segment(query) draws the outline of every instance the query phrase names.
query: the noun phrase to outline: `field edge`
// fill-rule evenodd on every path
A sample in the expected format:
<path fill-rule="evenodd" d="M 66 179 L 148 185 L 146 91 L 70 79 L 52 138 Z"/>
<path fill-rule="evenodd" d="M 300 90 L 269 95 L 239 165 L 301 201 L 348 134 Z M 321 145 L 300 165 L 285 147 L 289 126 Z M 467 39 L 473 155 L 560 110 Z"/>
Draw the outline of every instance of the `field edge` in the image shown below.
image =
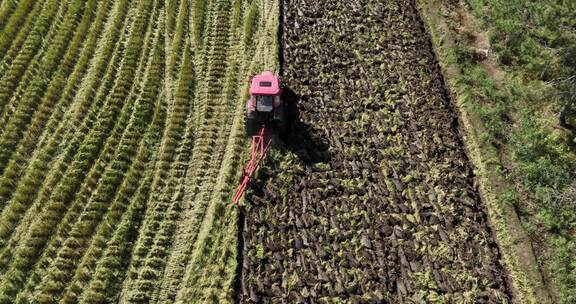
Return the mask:
<path fill-rule="evenodd" d="M 460 122 L 459 126 L 468 156 L 474 168 L 479 192 L 487 210 L 492 229 L 502 257 L 502 261 L 507 271 L 514 303 L 552 303 L 540 271 L 537 265 L 530 241 L 520 222 L 519 218 L 512 205 L 506 203 L 498 197 L 504 196 L 507 183 L 499 174 L 499 158 L 495 149 L 483 143 L 480 137 L 484 128 L 477 113 L 468 110 L 465 105 L 463 96 L 456 79 L 460 73 L 460 67 L 449 59 L 448 51 L 454 43 L 453 34 L 448 27 L 438 7 L 442 5 L 430 0 L 417 0 L 417 6 L 426 28 L 431 37 L 433 48 L 440 66 L 442 74 L 446 82 L 446 88 L 452 99 Z"/>

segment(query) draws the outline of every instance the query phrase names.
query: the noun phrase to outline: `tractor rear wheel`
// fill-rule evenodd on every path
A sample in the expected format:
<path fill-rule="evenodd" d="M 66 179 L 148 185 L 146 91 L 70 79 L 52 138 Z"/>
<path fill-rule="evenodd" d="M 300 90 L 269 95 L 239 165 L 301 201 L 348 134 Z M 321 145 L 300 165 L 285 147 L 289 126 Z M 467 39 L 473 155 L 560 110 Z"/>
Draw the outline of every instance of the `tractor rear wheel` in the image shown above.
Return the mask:
<path fill-rule="evenodd" d="M 244 123 L 245 131 L 247 136 L 252 136 L 256 135 L 259 131 L 259 127 L 257 119 L 253 119 L 248 117 L 249 116 L 245 114 L 244 117 Z"/>

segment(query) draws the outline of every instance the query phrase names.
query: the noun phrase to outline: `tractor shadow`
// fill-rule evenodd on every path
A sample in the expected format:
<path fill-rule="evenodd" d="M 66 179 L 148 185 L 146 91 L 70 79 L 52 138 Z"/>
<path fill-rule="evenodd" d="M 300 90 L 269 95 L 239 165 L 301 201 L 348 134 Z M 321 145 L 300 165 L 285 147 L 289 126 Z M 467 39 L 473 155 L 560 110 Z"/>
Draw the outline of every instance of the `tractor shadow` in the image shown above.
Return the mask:
<path fill-rule="evenodd" d="M 304 165 L 313 165 L 317 163 L 328 163 L 331 159 L 329 149 L 329 145 L 326 139 L 320 136 L 323 132 L 312 125 L 302 121 L 300 116 L 299 103 L 302 102 L 302 97 L 295 92 L 290 88 L 286 86 L 282 92 L 282 100 L 285 102 L 289 121 L 290 121 L 290 131 L 285 135 L 280 137 L 281 144 L 277 145 L 282 153 L 293 152 Z"/>
<path fill-rule="evenodd" d="M 268 155 L 265 159 L 265 163 L 260 167 L 256 176 L 251 182 L 246 194 L 246 205 L 237 205 L 239 217 L 237 235 L 238 241 L 237 248 L 238 252 L 235 285 L 236 294 L 235 303 L 243 303 L 250 294 L 246 279 L 247 275 L 244 271 L 244 267 L 248 261 L 244 254 L 250 250 L 252 244 L 247 244 L 245 238 L 255 231 L 245 231 L 246 226 L 253 225 L 249 220 L 258 215 L 256 210 L 274 204 L 278 204 L 280 192 L 275 190 L 275 186 L 267 187 L 267 184 L 277 178 L 282 169 L 281 162 L 283 157 L 278 158 Z M 331 158 L 328 141 L 320 136 L 324 132 L 312 125 L 301 121 L 300 116 L 299 104 L 303 99 L 286 85 L 282 91 L 281 99 L 285 102 L 289 124 L 289 132 L 283 135 L 279 134 L 273 134 L 272 149 L 278 151 L 282 157 L 293 153 L 304 166 L 314 166 L 318 164 L 330 162 Z"/>

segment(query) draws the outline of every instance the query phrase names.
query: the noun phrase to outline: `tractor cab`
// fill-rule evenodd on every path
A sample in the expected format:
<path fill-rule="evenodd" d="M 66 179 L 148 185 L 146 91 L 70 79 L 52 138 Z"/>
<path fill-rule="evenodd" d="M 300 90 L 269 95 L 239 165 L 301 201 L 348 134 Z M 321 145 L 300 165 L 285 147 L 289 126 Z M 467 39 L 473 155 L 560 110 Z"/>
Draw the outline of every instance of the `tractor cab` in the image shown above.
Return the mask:
<path fill-rule="evenodd" d="M 271 72 L 267 71 L 253 77 L 250 82 L 250 99 L 246 102 L 245 119 L 245 127 L 247 135 L 251 136 L 256 135 L 262 126 L 267 127 L 284 134 L 286 127 L 286 122 L 284 104 L 281 98 L 281 83 L 278 77 Z"/>

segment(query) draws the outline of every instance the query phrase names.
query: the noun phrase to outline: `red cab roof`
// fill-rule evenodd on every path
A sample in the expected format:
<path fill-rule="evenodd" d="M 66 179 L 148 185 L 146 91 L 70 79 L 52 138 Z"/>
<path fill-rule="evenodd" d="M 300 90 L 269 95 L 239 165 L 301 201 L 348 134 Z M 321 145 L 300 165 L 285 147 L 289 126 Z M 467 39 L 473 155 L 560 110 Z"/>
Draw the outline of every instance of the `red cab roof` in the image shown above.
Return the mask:
<path fill-rule="evenodd" d="M 266 71 L 262 73 L 253 77 L 251 81 L 250 88 L 250 95 L 280 95 L 280 82 L 278 78 L 272 72 Z"/>

